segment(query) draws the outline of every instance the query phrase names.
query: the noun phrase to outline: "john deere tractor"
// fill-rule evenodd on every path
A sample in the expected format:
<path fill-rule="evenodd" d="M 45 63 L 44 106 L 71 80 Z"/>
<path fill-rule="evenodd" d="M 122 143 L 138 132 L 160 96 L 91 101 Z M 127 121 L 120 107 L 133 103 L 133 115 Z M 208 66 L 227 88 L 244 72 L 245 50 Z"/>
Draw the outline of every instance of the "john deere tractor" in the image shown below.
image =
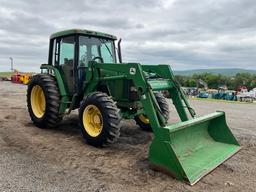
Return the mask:
<path fill-rule="evenodd" d="M 182 88 L 176 80 L 169 65 L 142 65 L 138 63 L 122 63 L 120 40 L 115 45 L 116 38 L 115 36 L 99 32 L 84 30 L 73 29 L 52 34 L 50 40 L 48 64 L 41 64 L 41 73 L 34 76 L 29 83 L 27 93 L 27 105 L 30 116 L 34 124 L 39 128 L 54 127 L 62 120 L 63 116 L 69 114 L 72 110 L 79 109 L 79 122 L 84 139 L 93 146 L 100 147 L 116 141 L 120 134 L 120 120 L 125 119 L 134 119 L 141 128 L 148 131 L 153 131 L 154 137 L 149 150 L 149 161 L 155 168 L 167 171 L 180 180 L 186 181 L 191 185 L 197 182 L 200 178 L 208 173 L 234 154 L 241 148 L 225 122 L 225 112 L 216 112 L 196 119 L 195 114 L 183 92 Z M 166 125 L 169 115 L 168 102 L 162 94 L 163 90 L 168 93 L 176 109 L 181 122 L 170 125 Z"/>

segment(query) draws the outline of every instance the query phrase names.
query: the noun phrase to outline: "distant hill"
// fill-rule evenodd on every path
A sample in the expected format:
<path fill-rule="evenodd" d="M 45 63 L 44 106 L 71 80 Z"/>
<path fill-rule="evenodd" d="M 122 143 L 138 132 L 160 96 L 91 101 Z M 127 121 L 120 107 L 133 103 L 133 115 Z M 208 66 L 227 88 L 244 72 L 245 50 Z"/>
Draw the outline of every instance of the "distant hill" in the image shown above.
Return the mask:
<path fill-rule="evenodd" d="M 207 73 L 218 74 L 229 76 L 233 76 L 237 74 L 238 73 L 247 73 L 256 74 L 256 70 L 248 70 L 236 68 L 226 68 L 222 69 L 202 69 L 190 70 L 178 71 L 174 71 L 175 76 L 176 75 L 191 76 L 194 74 L 199 74 L 207 72 Z"/>

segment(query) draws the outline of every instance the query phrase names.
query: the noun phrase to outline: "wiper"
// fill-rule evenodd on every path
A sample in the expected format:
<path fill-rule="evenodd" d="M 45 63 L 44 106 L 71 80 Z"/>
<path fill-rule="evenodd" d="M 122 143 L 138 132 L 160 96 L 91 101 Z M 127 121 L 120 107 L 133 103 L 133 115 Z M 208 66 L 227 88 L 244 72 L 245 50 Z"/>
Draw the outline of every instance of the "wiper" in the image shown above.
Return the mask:
<path fill-rule="evenodd" d="M 101 43 L 105 44 L 104 45 L 107 49 L 113 60 L 113 58 L 114 58 L 109 48 L 105 43 L 106 43 L 106 40 L 102 39 L 99 39 Z"/>

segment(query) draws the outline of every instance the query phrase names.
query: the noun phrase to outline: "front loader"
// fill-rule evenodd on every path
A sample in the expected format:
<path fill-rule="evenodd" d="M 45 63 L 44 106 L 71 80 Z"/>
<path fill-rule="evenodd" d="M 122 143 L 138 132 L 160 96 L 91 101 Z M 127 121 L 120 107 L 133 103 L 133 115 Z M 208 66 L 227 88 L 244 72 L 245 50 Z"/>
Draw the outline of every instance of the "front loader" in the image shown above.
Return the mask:
<path fill-rule="evenodd" d="M 116 36 L 93 31 L 73 29 L 59 32 L 52 35 L 50 39 L 50 43 L 48 64 L 41 65 L 41 73 L 34 76 L 29 82 L 27 94 L 28 111 L 33 122 L 36 126 L 43 128 L 56 126 L 61 120 L 63 116 L 69 114 L 72 110 L 79 109 L 79 122 L 82 134 L 86 141 L 93 146 L 100 147 L 116 141 L 120 134 L 120 119 L 134 119 L 141 128 L 147 131 L 153 131 L 154 137 L 149 149 L 149 161 L 154 168 L 166 171 L 178 179 L 185 181 L 192 185 L 227 159 L 239 151 L 240 146 L 227 125 L 224 112 L 217 112 L 197 118 L 195 112 L 191 107 L 181 87 L 175 78 L 169 65 L 142 65 L 138 63 L 123 63 L 121 57 L 120 40 L 118 44 L 117 54 L 115 44 Z M 168 104 L 161 91 L 167 91 L 170 96 L 180 118 L 181 122 L 167 126 L 169 114 Z M 118 55 L 119 63 L 117 63 L 116 55 Z"/>

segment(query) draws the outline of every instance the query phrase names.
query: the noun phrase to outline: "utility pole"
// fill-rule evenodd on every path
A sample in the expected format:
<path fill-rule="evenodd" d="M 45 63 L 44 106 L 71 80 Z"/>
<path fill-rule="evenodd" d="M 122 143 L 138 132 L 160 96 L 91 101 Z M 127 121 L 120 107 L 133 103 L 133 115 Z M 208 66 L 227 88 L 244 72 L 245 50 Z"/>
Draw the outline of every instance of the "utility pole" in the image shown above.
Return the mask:
<path fill-rule="evenodd" d="M 13 58 L 11 57 L 8 58 L 11 60 L 11 71 L 13 71 Z"/>

